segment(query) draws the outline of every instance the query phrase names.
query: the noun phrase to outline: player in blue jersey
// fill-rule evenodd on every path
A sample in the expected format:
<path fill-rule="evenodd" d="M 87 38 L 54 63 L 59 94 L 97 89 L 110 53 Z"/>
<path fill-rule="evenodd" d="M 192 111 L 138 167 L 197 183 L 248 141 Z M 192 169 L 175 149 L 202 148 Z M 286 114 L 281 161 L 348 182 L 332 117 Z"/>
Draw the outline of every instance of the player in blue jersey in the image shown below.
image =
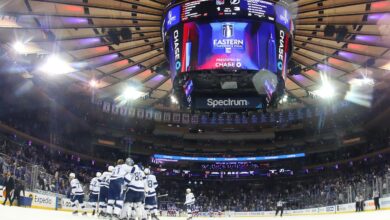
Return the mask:
<path fill-rule="evenodd" d="M 125 163 L 122 159 L 118 160 L 117 164 L 112 172 L 110 179 L 108 197 L 107 215 L 110 217 L 116 218 L 118 219 L 120 214 L 123 207 L 122 187 L 124 183 L 124 178 L 131 170 L 134 163 L 134 162 L 131 158 L 127 158 Z"/>
<path fill-rule="evenodd" d="M 87 215 L 86 210 L 85 212 L 84 198 L 84 194 L 82 186 L 74 173 L 70 173 L 69 177 L 71 188 L 71 200 L 73 211 L 74 209 L 73 214 L 76 215 L 78 214 L 78 210 L 79 208 L 83 211 L 82 215 Z"/>
<path fill-rule="evenodd" d="M 157 207 L 157 203 L 156 188 L 158 187 L 158 183 L 155 175 L 151 174 L 151 172 L 149 168 L 145 168 L 144 172 L 146 176 L 145 185 L 146 183 L 145 204 L 145 208 L 147 212 L 148 216 L 150 216 L 155 220 L 159 220 L 157 216 L 157 211 L 158 213 Z"/>

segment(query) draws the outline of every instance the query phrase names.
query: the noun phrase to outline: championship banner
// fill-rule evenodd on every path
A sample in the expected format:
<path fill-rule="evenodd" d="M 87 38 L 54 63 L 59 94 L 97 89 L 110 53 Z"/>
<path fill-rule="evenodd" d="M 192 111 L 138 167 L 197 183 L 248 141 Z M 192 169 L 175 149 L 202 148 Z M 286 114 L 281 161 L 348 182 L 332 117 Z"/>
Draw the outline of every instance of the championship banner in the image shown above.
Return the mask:
<path fill-rule="evenodd" d="M 226 124 L 230 124 L 229 125 L 233 123 L 233 119 L 231 114 L 227 114 L 226 119 Z"/>
<path fill-rule="evenodd" d="M 243 115 L 241 116 L 242 120 L 241 118 L 242 124 L 248 124 L 248 117 L 246 115 Z"/>
<path fill-rule="evenodd" d="M 235 117 L 234 121 L 236 125 L 237 124 L 241 124 L 241 119 L 240 115 L 236 114 Z"/>
<path fill-rule="evenodd" d="M 175 123 L 180 123 L 181 114 L 179 113 L 173 113 L 173 120 L 171 120 Z"/>
<path fill-rule="evenodd" d="M 207 124 L 208 120 L 208 116 L 204 114 L 202 114 L 201 117 L 201 124 Z"/>
<path fill-rule="evenodd" d="M 218 117 L 218 124 L 224 124 L 225 122 L 224 114 L 220 114 Z"/>
<path fill-rule="evenodd" d="M 104 101 L 103 104 L 103 112 L 109 113 L 111 109 L 111 103 L 110 103 L 106 101 Z"/>
<path fill-rule="evenodd" d="M 191 123 L 194 124 L 198 124 L 199 122 L 199 115 L 195 114 L 191 116 Z"/>
<path fill-rule="evenodd" d="M 137 118 L 139 119 L 143 119 L 144 118 L 145 110 L 143 109 L 137 109 Z"/>
<path fill-rule="evenodd" d="M 132 118 L 134 118 L 136 115 L 136 108 L 131 107 L 129 108 L 128 109 L 128 116 Z"/>
<path fill-rule="evenodd" d="M 154 120 L 158 122 L 161 122 L 162 120 L 162 112 L 160 111 L 155 111 L 154 114 Z"/>
<path fill-rule="evenodd" d="M 171 120 L 171 113 L 169 112 L 164 112 L 164 122 L 170 122 Z"/>
<path fill-rule="evenodd" d="M 257 124 L 258 122 L 258 118 L 256 114 L 255 114 L 251 116 L 251 123 L 253 124 Z"/>
<path fill-rule="evenodd" d="M 189 119 L 190 117 L 188 113 L 183 113 L 182 116 L 182 123 L 187 124 L 189 124 Z"/>
<path fill-rule="evenodd" d="M 147 110 L 146 113 L 145 119 L 149 120 L 153 120 L 153 110 Z"/>
<path fill-rule="evenodd" d="M 115 104 L 112 105 L 111 113 L 117 115 L 119 114 L 119 107 Z"/>
<path fill-rule="evenodd" d="M 306 118 L 312 118 L 312 112 L 310 108 L 307 108 L 306 111 Z"/>
<path fill-rule="evenodd" d="M 121 116 L 126 116 L 127 114 L 127 108 L 124 106 L 120 107 L 120 110 L 119 111 Z"/>
<path fill-rule="evenodd" d="M 261 121 L 259 122 L 264 123 L 268 122 L 267 121 L 267 119 L 266 114 L 261 114 Z"/>

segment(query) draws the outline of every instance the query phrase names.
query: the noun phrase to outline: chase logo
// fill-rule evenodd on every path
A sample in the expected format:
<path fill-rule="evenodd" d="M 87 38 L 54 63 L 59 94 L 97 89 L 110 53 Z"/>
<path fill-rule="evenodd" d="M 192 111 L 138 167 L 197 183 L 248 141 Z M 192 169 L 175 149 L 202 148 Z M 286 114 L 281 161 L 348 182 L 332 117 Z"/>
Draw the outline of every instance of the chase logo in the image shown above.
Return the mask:
<path fill-rule="evenodd" d="M 225 23 L 227 24 L 223 24 L 222 28 L 223 32 L 223 36 L 226 38 L 229 38 L 233 37 L 234 33 L 234 25 L 230 23 Z"/>

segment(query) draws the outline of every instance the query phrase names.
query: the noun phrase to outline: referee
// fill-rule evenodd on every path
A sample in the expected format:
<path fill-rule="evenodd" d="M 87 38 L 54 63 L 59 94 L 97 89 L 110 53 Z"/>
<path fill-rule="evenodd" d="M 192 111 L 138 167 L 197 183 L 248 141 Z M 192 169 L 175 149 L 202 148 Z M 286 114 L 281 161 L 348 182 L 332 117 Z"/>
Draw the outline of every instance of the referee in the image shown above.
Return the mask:
<path fill-rule="evenodd" d="M 284 216 L 283 215 L 284 208 L 284 204 L 282 200 L 279 200 L 277 203 L 276 212 L 275 216 L 277 216 L 280 210 L 280 217 Z"/>

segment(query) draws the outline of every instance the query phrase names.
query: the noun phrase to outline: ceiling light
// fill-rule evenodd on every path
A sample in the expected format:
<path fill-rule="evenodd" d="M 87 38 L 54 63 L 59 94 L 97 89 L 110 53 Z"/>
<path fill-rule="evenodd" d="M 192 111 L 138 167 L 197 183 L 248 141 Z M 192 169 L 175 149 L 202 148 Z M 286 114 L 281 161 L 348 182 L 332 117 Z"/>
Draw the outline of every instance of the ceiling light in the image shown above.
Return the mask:
<path fill-rule="evenodd" d="M 27 53 L 27 48 L 25 44 L 19 41 L 15 42 L 12 46 L 12 47 L 16 53 L 23 54 Z"/>
<path fill-rule="evenodd" d="M 38 69 L 40 71 L 47 74 L 59 75 L 73 72 L 76 70 L 70 66 L 70 64 L 56 55 L 50 55 L 46 60 Z"/>
<path fill-rule="evenodd" d="M 173 95 L 170 96 L 171 102 L 173 104 L 178 104 L 178 102 L 177 98 Z"/>
<path fill-rule="evenodd" d="M 314 95 L 324 99 L 332 99 L 336 94 L 335 89 L 331 83 L 326 75 L 322 74 L 321 76 L 322 82 L 322 84 L 320 88 L 312 92 Z"/>
<path fill-rule="evenodd" d="M 135 100 L 145 95 L 144 93 L 137 90 L 137 89 L 133 87 L 129 87 L 125 89 L 121 96 L 121 97 L 124 101 L 128 101 Z"/>
<path fill-rule="evenodd" d="M 97 87 L 98 83 L 95 79 L 92 79 L 89 83 L 90 87 L 95 88 Z"/>

